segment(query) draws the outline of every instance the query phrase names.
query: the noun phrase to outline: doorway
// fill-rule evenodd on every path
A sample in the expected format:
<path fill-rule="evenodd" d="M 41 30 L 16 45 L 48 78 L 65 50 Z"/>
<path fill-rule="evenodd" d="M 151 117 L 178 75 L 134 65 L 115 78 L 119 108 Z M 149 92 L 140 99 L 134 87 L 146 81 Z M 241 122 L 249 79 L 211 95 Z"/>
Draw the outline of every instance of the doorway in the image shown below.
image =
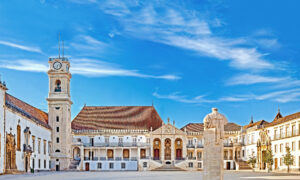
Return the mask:
<path fill-rule="evenodd" d="M 275 163 L 274 161 L 275 169 L 276 171 L 278 168 L 278 160 L 279 159 L 275 158 Z"/>
<path fill-rule="evenodd" d="M 88 171 L 89 171 L 89 163 L 86 163 L 85 166 L 85 170 Z"/>
<path fill-rule="evenodd" d="M 230 170 L 230 167 L 231 163 L 230 162 L 226 162 L 226 169 L 229 170 Z"/>
<path fill-rule="evenodd" d="M 154 160 L 159 160 L 160 155 L 159 154 L 159 149 L 154 149 Z"/>
<path fill-rule="evenodd" d="M 60 171 L 60 169 L 59 165 L 56 165 L 56 171 Z"/>

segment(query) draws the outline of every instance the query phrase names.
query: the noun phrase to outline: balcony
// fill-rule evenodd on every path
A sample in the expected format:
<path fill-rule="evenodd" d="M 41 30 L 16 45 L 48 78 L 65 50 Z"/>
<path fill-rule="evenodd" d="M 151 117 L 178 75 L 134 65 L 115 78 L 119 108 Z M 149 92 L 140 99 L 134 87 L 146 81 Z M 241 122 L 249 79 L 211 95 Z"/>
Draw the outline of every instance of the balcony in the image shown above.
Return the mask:
<path fill-rule="evenodd" d="M 224 147 L 233 147 L 233 143 L 224 143 Z"/>
<path fill-rule="evenodd" d="M 197 144 L 197 148 L 203 148 L 204 147 L 203 144 Z"/>
<path fill-rule="evenodd" d="M 195 148 L 195 145 L 191 144 L 187 144 L 187 146 L 185 147 L 190 148 Z"/>
<path fill-rule="evenodd" d="M 196 157 L 187 157 L 188 160 L 196 160 Z"/>
<path fill-rule="evenodd" d="M 84 147 L 141 147 L 150 146 L 150 143 L 143 143 L 127 142 L 116 142 L 114 143 L 93 143 L 95 144 L 89 143 L 83 143 Z"/>
<path fill-rule="evenodd" d="M 298 130 L 292 130 L 294 131 L 289 131 L 281 133 L 276 134 L 273 136 L 273 140 L 278 140 L 292 137 L 299 136 L 300 136 L 300 131 Z"/>

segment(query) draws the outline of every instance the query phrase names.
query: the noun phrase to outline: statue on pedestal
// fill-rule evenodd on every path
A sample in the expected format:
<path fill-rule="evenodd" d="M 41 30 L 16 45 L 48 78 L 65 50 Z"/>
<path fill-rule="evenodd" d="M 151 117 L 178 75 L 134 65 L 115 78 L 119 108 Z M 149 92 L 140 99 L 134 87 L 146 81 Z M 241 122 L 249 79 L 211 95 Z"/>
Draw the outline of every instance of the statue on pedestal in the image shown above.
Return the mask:
<path fill-rule="evenodd" d="M 206 180 L 223 180 L 224 175 L 223 174 L 224 169 L 223 156 L 224 152 L 223 151 L 224 129 L 224 125 L 228 123 L 228 122 L 225 116 L 219 113 L 218 112 L 217 108 L 212 108 L 212 113 L 208 114 L 204 119 L 204 135 L 203 133 L 204 139 L 204 168 L 203 179 Z"/>

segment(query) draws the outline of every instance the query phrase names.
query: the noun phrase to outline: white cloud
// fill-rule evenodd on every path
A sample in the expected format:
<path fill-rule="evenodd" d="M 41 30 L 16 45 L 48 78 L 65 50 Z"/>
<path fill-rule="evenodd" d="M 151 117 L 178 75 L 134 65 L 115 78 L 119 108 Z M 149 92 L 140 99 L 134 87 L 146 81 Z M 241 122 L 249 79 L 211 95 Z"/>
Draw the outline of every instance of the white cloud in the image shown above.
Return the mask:
<path fill-rule="evenodd" d="M 102 61 L 89 59 L 76 59 L 71 61 L 71 66 L 70 70 L 72 74 L 76 74 L 86 76 L 100 77 L 111 76 L 137 77 L 142 78 L 162 79 L 169 80 L 177 80 L 181 77 L 174 75 L 170 74 L 162 75 L 155 75 L 143 74 L 136 70 L 130 70 L 118 67 L 117 65 L 108 63 Z M 47 72 L 48 66 L 38 61 L 30 60 L 26 60 L 20 59 L 22 60 L 7 61 L 9 60 L 0 60 L 0 68 L 4 68 L 9 69 L 21 71 L 38 72 Z"/>
<path fill-rule="evenodd" d="M 227 85 L 248 85 L 260 83 L 275 83 L 284 81 L 288 79 L 289 78 L 281 77 L 274 77 L 264 76 L 252 74 L 241 74 L 233 77 L 227 81 Z"/>
<path fill-rule="evenodd" d="M 263 94 L 258 95 L 254 94 L 247 94 L 231 96 L 227 96 L 221 97 L 214 99 L 206 99 L 204 95 L 198 96 L 192 98 L 188 98 L 188 97 L 184 95 L 180 95 L 180 93 L 176 92 L 169 94 L 164 95 L 157 92 L 155 92 L 151 95 L 159 99 L 166 99 L 183 103 L 196 104 L 210 103 L 229 102 L 241 102 L 254 100 L 259 101 L 267 100 L 272 101 L 283 103 L 291 102 L 300 100 L 300 88 L 295 88 L 297 89 L 283 90 L 279 91 L 275 91 Z"/>
<path fill-rule="evenodd" d="M 100 41 L 95 38 L 91 36 L 85 35 L 78 35 L 80 36 L 76 36 L 73 41 L 75 42 L 71 42 L 70 45 L 74 48 L 78 50 L 86 50 L 95 52 L 97 49 L 97 51 L 102 50 L 107 47 L 108 47 L 108 44 L 104 42 Z"/>
<path fill-rule="evenodd" d="M 41 53 L 43 52 L 39 49 L 41 48 L 36 47 L 32 47 L 18 44 L 6 41 L 1 41 L 0 39 L 0 44 L 3 45 L 8 46 L 14 48 L 20 49 L 26 51 L 40 53 Z"/>
<path fill-rule="evenodd" d="M 162 2 L 142 3 L 138 3 L 134 1 L 128 1 L 110 0 L 98 5 L 104 13 L 111 15 L 117 19 L 123 27 L 125 34 L 139 38 L 161 43 L 197 52 L 202 56 L 207 56 L 219 59 L 220 60 L 229 60 L 232 67 L 239 69 L 248 69 L 252 70 L 263 69 L 273 69 L 274 65 L 270 61 L 266 59 L 266 54 L 260 52 L 254 47 L 249 47 L 248 43 L 241 38 L 230 39 L 222 37 L 216 36 L 212 31 L 209 24 L 211 21 L 205 18 L 193 10 L 186 8 L 184 6 L 177 6 Z M 269 41 L 267 44 L 266 39 L 262 43 L 269 46 L 276 41 Z M 218 25 L 222 24 L 221 20 L 218 18 Z"/>

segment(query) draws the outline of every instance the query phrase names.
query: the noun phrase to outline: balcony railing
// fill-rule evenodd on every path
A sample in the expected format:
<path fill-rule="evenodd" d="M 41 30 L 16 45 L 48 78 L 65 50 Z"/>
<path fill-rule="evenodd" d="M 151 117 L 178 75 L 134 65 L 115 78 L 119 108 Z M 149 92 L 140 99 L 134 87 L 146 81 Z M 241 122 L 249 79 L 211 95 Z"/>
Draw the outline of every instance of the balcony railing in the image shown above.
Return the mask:
<path fill-rule="evenodd" d="M 137 157 L 126 158 L 118 157 L 113 158 L 99 157 L 84 157 L 84 160 L 87 161 L 137 161 Z"/>
<path fill-rule="evenodd" d="M 193 144 L 187 144 L 187 148 L 195 148 L 195 145 Z"/>
<path fill-rule="evenodd" d="M 233 143 L 224 143 L 224 147 L 233 147 Z"/>
<path fill-rule="evenodd" d="M 136 142 L 131 143 L 117 142 L 119 143 L 115 142 L 117 143 L 93 143 L 95 144 L 89 143 L 83 143 L 84 147 L 139 147 L 150 146 L 150 143 L 134 143 Z"/>
<path fill-rule="evenodd" d="M 281 133 L 278 133 L 273 136 L 273 140 L 276 140 L 288 138 L 298 136 L 300 136 L 300 131 L 298 130 L 292 130 L 294 131 L 289 131 Z"/>
<path fill-rule="evenodd" d="M 196 157 L 187 157 L 188 160 L 196 160 Z"/>

